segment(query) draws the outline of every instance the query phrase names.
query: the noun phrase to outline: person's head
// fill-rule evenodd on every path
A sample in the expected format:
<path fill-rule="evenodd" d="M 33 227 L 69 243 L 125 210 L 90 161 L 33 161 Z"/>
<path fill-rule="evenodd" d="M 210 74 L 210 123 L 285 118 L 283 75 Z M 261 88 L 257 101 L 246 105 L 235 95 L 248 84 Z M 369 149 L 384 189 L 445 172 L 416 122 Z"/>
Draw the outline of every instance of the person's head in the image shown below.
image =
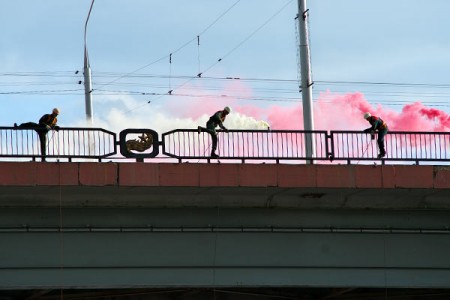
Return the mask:
<path fill-rule="evenodd" d="M 371 114 L 368 112 L 367 111 L 364 115 L 364 119 L 366 119 L 366 120 L 371 117 Z"/>
<path fill-rule="evenodd" d="M 59 116 L 60 110 L 58 108 L 54 108 L 52 111 L 52 114 L 57 116 L 58 114 Z"/>
<path fill-rule="evenodd" d="M 223 109 L 223 113 L 226 115 L 227 115 L 231 112 L 231 108 L 227 106 Z"/>

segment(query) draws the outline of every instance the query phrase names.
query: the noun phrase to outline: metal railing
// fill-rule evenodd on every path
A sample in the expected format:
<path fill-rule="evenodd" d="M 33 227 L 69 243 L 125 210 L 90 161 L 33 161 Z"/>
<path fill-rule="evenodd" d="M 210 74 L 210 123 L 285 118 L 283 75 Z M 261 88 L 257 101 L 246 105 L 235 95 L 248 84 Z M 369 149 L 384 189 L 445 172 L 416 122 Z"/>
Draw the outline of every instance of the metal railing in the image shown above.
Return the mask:
<path fill-rule="evenodd" d="M 229 130 L 228 132 L 218 131 L 218 143 L 217 150 L 221 158 L 228 159 L 287 160 L 301 160 L 308 159 L 306 153 L 305 136 L 309 135 L 313 136 L 316 151 L 313 159 L 329 159 L 327 131 L 305 131 L 283 130 Z M 211 151 L 211 137 L 209 133 L 203 132 L 199 134 L 197 130 L 183 129 L 178 129 L 162 134 L 162 140 L 163 154 L 173 158 L 184 159 L 201 159 L 209 156 Z"/>
<path fill-rule="evenodd" d="M 49 131 L 46 136 L 46 146 L 47 150 L 46 157 L 63 158 L 94 158 L 99 159 L 108 157 L 117 153 L 116 148 L 116 134 L 112 132 L 99 128 L 75 128 L 65 127 L 58 130 Z M 0 157 L 32 157 L 33 159 L 37 157 L 42 157 L 40 149 L 40 140 L 38 134 L 35 130 L 30 128 L 22 129 L 17 129 L 9 127 L 0 127 Z"/>
<path fill-rule="evenodd" d="M 218 136 L 218 151 L 222 159 L 234 159 L 289 160 L 307 160 L 305 144 L 305 136 L 310 134 L 314 141 L 315 151 L 311 159 L 316 160 L 347 161 L 378 160 L 379 152 L 376 135 L 373 140 L 371 135 L 360 131 L 330 131 L 329 135 L 326 131 L 265 130 L 231 130 L 227 132 L 220 132 Z M 385 137 L 385 142 L 387 154 L 382 161 L 413 161 L 417 163 L 421 161 L 450 161 L 450 133 L 442 132 L 411 132 L 391 131 Z M 209 134 L 203 132 L 198 134 L 196 130 L 178 129 L 166 133 L 162 135 L 163 154 L 177 159 L 193 159 L 209 157 L 211 138 Z"/>
<path fill-rule="evenodd" d="M 232 130 L 225 132 L 219 130 L 217 152 L 222 159 L 249 160 L 269 160 L 278 161 L 283 160 L 344 161 L 351 162 L 367 160 L 376 160 L 379 152 L 376 137 L 372 140 L 370 134 L 358 131 L 319 131 L 283 130 Z M 70 128 L 66 127 L 56 131 L 51 131 L 46 134 L 46 157 L 61 158 L 88 158 L 100 160 L 104 158 L 125 158 L 116 156 L 119 146 L 124 148 L 129 137 L 125 135 L 117 142 L 115 133 L 99 128 Z M 417 163 L 429 161 L 450 162 L 450 133 L 442 132 L 411 132 L 391 131 L 385 137 L 385 142 L 387 154 L 381 161 L 413 161 Z M 211 135 L 205 132 L 199 133 L 193 129 L 177 129 L 162 134 L 162 141 L 154 140 L 153 149 L 161 147 L 162 153 L 158 158 L 167 157 L 181 160 L 198 159 L 209 159 L 211 150 Z M 39 136 L 34 129 L 17 129 L 10 127 L 0 127 L 0 157 L 12 158 L 19 157 L 41 157 Z M 307 157 L 305 138 L 313 138 L 315 150 L 312 157 Z"/>
<path fill-rule="evenodd" d="M 392 131 L 385 136 L 385 144 L 387 155 L 382 159 L 385 161 L 414 161 L 418 163 L 420 161 L 450 161 L 450 133 L 442 132 L 414 132 Z M 331 146 L 330 154 L 334 160 L 372 160 L 376 159 L 379 152 L 377 141 L 377 135 L 373 140 L 369 134 L 362 133 L 359 131 L 330 131 Z"/>

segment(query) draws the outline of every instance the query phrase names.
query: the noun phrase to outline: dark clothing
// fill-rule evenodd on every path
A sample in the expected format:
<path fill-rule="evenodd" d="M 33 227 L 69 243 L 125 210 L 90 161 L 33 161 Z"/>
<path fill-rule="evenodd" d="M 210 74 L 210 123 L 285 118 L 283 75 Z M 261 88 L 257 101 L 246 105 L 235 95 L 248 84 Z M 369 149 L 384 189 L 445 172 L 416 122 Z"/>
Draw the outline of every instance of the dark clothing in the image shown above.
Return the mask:
<path fill-rule="evenodd" d="M 40 141 L 40 147 L 41 151 L 42 159 L 45 160 L 47 143 L 46 142 L 47 136 L 46 138 L 47 132 L 53 129 L 58 131 L 59 127 L 55 124 L 57 124 L 57 116 L 53 114 L 45 114 L 39 119 L 39 123 L 29 122 L 21 124 L 15 128 L 25 128 L 34 129 L 38 134 Z"/>
<path fill-rule="evenodd" d="M 47 130 L 54 129 L 55 129 L 57 121 L 57 116 L 53 114 L 44 114 L 39 120 L 39 125 L 49 126 L 50 128 Z"/>
<path fill-rule="evenodd" d="M 206 124 L 207 128 L 214 131 L 215 133 L 215 129 L 218 125 L 221 129 L 227 130 L 226 129 L 223 124 L 224 120 L 225 122 L 226 115 L 222 112 L 224 111 L 218 111 L 212 116 L 211 116 Z"/>
<path fill-rule="evenodd" d="M 385 148 L 384 142 L 384 138 L 388 131 L 388 127 L 386 123 L 380 118 L 375 116 L 371 116 L 367 118 L 367 120 L 370 124 L 372 126 L 364 130 L 364 132 L 374 134 L 377 130 L 378 132 L 378 136 L 377 141 L 380 151 L 379 158 L 384 157 L 386 153 Z"/>
<path fill-rule="evenodd" d="M 371 127 L 365 130 L 371 130 L 373 131 L 378 130 L 382 130 L 387 129 L 387 125 L 381 118 L 374 116 L 370 116 L 367 120 L 371 125 Z"/>
<path fill-rule="evenodd" d="M 211 156 L 213 157 L 217 157 L 217 154 L 215 152 L 217 148 L 218 140 L 216 129 L 217 126 L 226 131 L 227 131 L 227 129 L 223 124 L 224 120 L 225 122 L 226 115 L 221 109 L 221 111 L 217 111 L 215 114 L 210 117 L 206 124 L 206 128 L 202 127 L 199 126 L 198 129 L 199 133 L 203 131 L 207 132 L 211 135 L 212 139 Z"/>

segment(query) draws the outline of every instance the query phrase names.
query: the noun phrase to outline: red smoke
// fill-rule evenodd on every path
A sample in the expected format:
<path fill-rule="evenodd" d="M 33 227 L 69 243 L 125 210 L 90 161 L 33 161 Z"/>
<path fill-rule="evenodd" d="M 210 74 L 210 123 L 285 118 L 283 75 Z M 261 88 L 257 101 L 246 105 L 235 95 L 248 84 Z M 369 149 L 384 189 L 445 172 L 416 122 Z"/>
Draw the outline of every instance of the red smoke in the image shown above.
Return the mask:
<path fill-rule="evenodd" d="M 367 101 L 364 95 L 358 92 L 343 94 L 332 93 L 328 91 L 320 94 L 313 102 L 315 130 L 362 130 L 370 126 L 363 118 L 363 114 L 367 112 L 380 117 L 388 124 L 389 130 L 394 131 L 414 131 L 445 132 L 450 129 L 450 117 L 446 112 L 433 108 L 426 107 L 420 101 L 405 105 L 400 111 L 378 105 L 373 105 Z M 189 117 L 194 120 L 205 114 L 210 115 L 226 106 L 231 106 L 234 113 L 239 113 L 256 119 L 265 121 L 270 124 L 271 129 L 288 130 L 303 130 L 303 116 L 301 98 L 297 103 L 287 106 L 274 105 L 262 107 L 261 103 L 240 99 L 231 95 L 249 98 L 254 97 L 252 90 L 238 81 L 233 81 L 224 86 L 223 97 L 207 96 L 208 92 L 203 92 L 201 87 L 190 86 L 180 93 L 192 93 L 192 89 L 196 89 L 200 93 L 204 93 L 203 97 L 199 97 L 194 101 L 184 101 L 177 97 L 165 99 L 165 106 L 170 108 L 176 116 Z"/>
<path fill-rule="evenodd" d="M 420 101 L 405 105 L 400 112 L 378 105 L 374 106 L 369 103 L 361 93 L 350 93 L 343 95 L 326 92 L 319 95 L 318 99 L 314 100 L 314 121 L 316 130 L 359 130 L 369 127 L 368 122 L 363 119 L 363 114 L 367 112 L 380 117 L 388 124 L 389 130 L 396 131 L 416 131 L 445 132 L 450 129 L 450 117 L 446 112 L 433 108 L 425 107 Z M 257 119 L 265 117 L 272 129 L 303 129 L 303 113 L 301 107 L 301 101 L 298 105 L 291 107 L 281 107 L 275 106 L 263 109 L 259 115 L 251 115 Z M 255 112 L 250 106 L 239 106 L 237 109 L 240 113 Z"/>

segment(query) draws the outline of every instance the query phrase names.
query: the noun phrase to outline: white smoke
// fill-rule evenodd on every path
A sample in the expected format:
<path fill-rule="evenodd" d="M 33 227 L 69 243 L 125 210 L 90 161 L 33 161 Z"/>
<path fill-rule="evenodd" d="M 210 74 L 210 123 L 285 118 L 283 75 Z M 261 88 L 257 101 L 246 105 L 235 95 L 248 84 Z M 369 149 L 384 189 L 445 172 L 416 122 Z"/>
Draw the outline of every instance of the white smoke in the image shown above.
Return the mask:
<path fill-rule="evenodd" d="M 210 117 L 216 111 L 205 112 L 196 118 L 186 117 L 179 116 L 176 111 L 170 111 L 160 103 L 146 103 L 138 102 L 134 97 L 127 96 L 104 97 L 96 99 L 96 103 L 99 108 L 94 111 L 94 123 L 92 127 L 102 128 L 117 133 L 125 129 L 134 128 L 146 128 L 154 130 L 161 134 L 176 129 L 195 129 L 199 126 L 204 126 Z M 246 115 L 233 111 L 225 120 L 224 125 L 229 129 L 265 130 L 269 129 L 269 124 L 262 120 L 258 120 L 251 116 Z M 72 125 L 78 127 L 91 127 L 83 119 Z M 199 110 L 203 109 L 200 106 Z"/>

